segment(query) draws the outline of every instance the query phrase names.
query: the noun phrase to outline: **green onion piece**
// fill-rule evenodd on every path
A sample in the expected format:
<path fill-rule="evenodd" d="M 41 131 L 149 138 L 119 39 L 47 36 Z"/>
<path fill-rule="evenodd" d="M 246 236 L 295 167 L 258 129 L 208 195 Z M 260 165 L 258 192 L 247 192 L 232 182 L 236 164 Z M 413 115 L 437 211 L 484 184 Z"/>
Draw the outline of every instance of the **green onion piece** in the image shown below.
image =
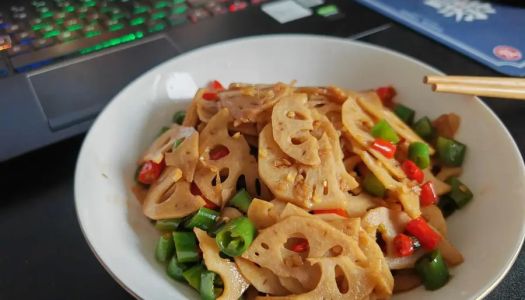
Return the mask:
<path fill-rule="evenodd" d="M 455 201 L 451 199 L 448 195 L 444 195 L 440 197 L 438 202 L 437 205 L 440 210 L 445 218 L 451 215 L 457 208 Z"/>
<path fill-rule="evenodd" d="M 156 137 L 158 137 L 162 135 L 164 133 L 170 129 L 169 127 L 165 126 L 163 126 L 160 130 Z"/>
<path fill-rule="evenodd" d="M 255 225 L 246 217 L 242 216 L 234 219 L 225 224 L 217 234 L 215 239 L 217 244 L 222 252 L 231 257 L 235 257 L 241 255 L 249 247 L 253 240 L 256 233 Z"/>
<path fill-rule="evenodd" d="M 370 172 L 364 177 L 363 184 L 363 188 L 370 194 L 377 197 L 384 197 L 385 193 L 386 193 L 386 189 L 384 186 L 375 175 L 371 172 Z"/>
<path fill-rule="evenodd" d="M 464 184 L 456 177 L 450 177 L 446 182 L 451 185 L 451 191 L 446 195 L 452 199 L 457 207 L 460 208 L 464 207 L 473 197 L 473 194 L 469 188 Z"/>
<path fill-rule="evenodd" d="M 200 290 L 200 295 L 202 300 L 212 300 L 216 299 L 216 297 L 214 285 L 215 278 L 217 277 L 215 272 L 210 271 L 205 271 L 201 273 L 200 287 L 199 292 Z"/>
<path fill-rule="evenodd" d="M 166 271 L 168 275 L 169 276 L 174 279 L 180 281 L 184 281 L 183 272 L 188 268 L 185 264 L 178 262 L 177 258 L 174 254 L 169 262 L 167 266 L 167 270 Z"/>
<path fill-rule="evenodd" d="M 237 192 L 234 196 L 230 201 L 230 204 L 234 207 L 238 208 L 241 212 L 247 213 L 250 203 L 251 205 L 252 197 L 244 188 Z"/>
<path fill-rule="evenodd" d="M 413 124 L 412 129 L 422 138 L 427 141 L 431 139 L 434 135 L 434 129 L 432 124 L 429 118 L 427 117 L 423 117 L 417 121 Z"/>
<path fill-rule="evenodd" d="M 395 144 L 399 143 L 399 137 L 391 126 L 385 119 L 382 120 L 375 124 L 371 130 L 371 134 L 376 138 L 380 138 L 386 140 L 387 140 Z"/>
<path fill-rule="evenodd" d="M 183 122 L 185 117 L 185 111 L 177 111 L 173 116 L 172 121 L 173 119 L 173 122 L 178 124 L 181 125 L 182 125 Z"/>
<path fill-rule="evenodd" d="M 412 109 L 406 106 L 401 104 L 397 104 L 394 108 L 393 110 L 396 115 L 405 123 L 410 126 L 413 122 L 414 121 L 415 111 Z"/>
<path fill-rule="evenodd" d="M 176 230 L 182 221 L 182 219 L 180 218 L 176 218 L 172 219 L 169 219 L 157 220 L 155 224 L 155 226 L 158 230 L 166 232 L 172 232 Z"/>
<path fill-rule="evenodd" d="M 196 262 L 200 261 L 200 257 L 196 237 L 193 232 L 173 232 L 173 238 L 175 245 L 175 250 L 178 261 L 182 263 L 192 262 Z"/>
<path fill-rule="evenodd" d="M 193 229 L 191 228 L 197 227 L 206 231 L 208 231 L 212 228 L 219 216 L 219 212 L 203 207 L 201 207 L 192 217 L 185 222 L 184 227 L 188 229 Z"/>
<path fill-rule="evenodd" d="M 460 166 L 463 162 L 466 150 L 466 145 L 451 139 L 449 139 L 442 137 L 438 137 L 436 144 L 437 148 L 438 156 L 441 162 L 446 165 L 451 166 Z"/>
<path fill-rule="evenodd" d="M 448 281 L 450 276 L 447 266 L 442 257 L 438 249 L 433 251 L 421 257 L 415 264 L 415 268 L 417 272 L 421 278 L 424 285 L 427 290 L 435 290 L 440 288 L 445 285 Z"/>
<path fill-rule="evenodd" d="M 205 267 L 201 264 L 197 264 L 183 272 L 182 275 L 187 282 L 188 282 L 190 286 L 197 290 L 201 289 L 200 288 L 201 274 L 206 271 Z"/>
<path fill-rule="evenodd" d="M 172 257 L 174 250 L 174 243 L 171 237 L 171 234 L 163 234 L 159 239 L 157 243 L 155 252 L 155 256 L 158 261 L 163 263 L 168 262 L 168 260 Z"/>
<path fill-rule="evenodd" d="M 409 145 L 408 153 L 410 160 L 411 160 L 416 163 L 416 164 L 419 168 L 423 169 L 427 168 L 430 164 L 430 154 L 428 145 L 424 143 L 420 142 L 414 142 Z"/>

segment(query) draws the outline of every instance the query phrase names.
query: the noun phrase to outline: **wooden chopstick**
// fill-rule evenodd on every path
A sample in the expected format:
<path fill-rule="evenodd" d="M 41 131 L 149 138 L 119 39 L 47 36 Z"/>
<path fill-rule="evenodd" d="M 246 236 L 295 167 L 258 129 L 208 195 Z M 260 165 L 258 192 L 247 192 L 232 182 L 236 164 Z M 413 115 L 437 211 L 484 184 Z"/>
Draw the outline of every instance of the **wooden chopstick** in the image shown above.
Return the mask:
<path fill-rule="evenodd" d="M 425 76 L 423 80 L 424 83 L 433 84 L 449 83 L 462 84 L 481 85 L 500 86 L 523 87 L 525 88 L 525 78 L 514 78 L 492 77 L 487 77 L 465 76 Z"/>
<path fill-rule="evenodd" d="M 525 100 L 525 79 L 519 78 L 508 78 L 486 77 L 451 76 L 425 76 L 423 82 L 432 85 L 432 90 L 438 92 L 442 92 L 492 97 Z"/>

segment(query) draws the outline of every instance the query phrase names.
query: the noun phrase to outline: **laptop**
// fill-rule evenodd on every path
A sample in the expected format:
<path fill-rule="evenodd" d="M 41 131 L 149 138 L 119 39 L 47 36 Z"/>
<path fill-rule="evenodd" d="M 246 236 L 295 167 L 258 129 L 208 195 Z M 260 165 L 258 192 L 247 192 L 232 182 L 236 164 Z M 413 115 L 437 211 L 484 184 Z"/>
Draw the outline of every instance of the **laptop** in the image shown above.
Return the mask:
<path fill-rule="evenodd" d="M 3 1 L 0 5 L 0 162 L 85 132 L 105 105 L 127 84 L 151 68 L 186 51 L 215 42 L 252 35 L 274 33 L 303 33 L 326 34 L 344 37 L 355 35 L 386 24 L 386 19 L 350 1 L 328 0 L 282 0 L 272 2 L 265 0 L 28 0 L 24 1 Z M 361 18 L 368 18 L 367 26 L 362 25 Z"/>

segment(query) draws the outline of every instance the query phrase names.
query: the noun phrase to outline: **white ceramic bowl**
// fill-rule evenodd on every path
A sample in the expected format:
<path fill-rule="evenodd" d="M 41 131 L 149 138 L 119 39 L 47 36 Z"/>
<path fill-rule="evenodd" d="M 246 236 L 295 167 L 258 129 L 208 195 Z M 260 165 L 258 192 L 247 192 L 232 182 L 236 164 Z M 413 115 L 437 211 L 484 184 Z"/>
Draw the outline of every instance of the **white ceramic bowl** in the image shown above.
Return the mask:
<path fill-rule="evenodd" d="M 137 297 L 148 299 L 198 299 L 198 295 L 190 288 L 167 277 L 163 267 L 154 260 L 154 246 L 159 235 L 148 220 L 142 215 L 139 205 L 130 192 L 133 181 L 136 160 L 163 125 L 170 123 L 170 118 L 175 111 L 185 108 L 197 86 L 203 86 L 211 80 L 218 79 L 225 83 L 236 81 L 259 83 L 298 80 L 299 85 L 314 85 L 333 84 L 356 89 L 366 89 L 388 84 L 394 85 L 398 92 L 397 100 L 414 108 L 419 116 L 427 115 L 432 118 L 446 112 L 455 112 L 461 116 L 462 122 L 457 139 L 469 145 L 462 180 L 473 190 L 475 197 L 471 203 L 448 219 L 450 239 L 465 256 L 465 262 L 452 270 L 453 279 L 439 291 L 429 292 L 421 288 L 395 296 L 395 299 L 473 299 L 483 297 L 500 281 L 515 260 L 525 234 L 525 181 L 523 161 L 515 144 L 508 132 L 492 111 L 478 99 L 472 97 L 432 93 L 421 81 L 424 75 L 438 73 L 435 69 L 406 56 L 368 44 L 333 38 L 301 35 L 280 35 L 240 39 L 205 47 L 177 57 L 151 70 L 133 82 L 115 97 L 98 118 L 85 139 L 78 161 L 75 177 L 75 198 L 78 217 L 86 239 L 100 262 L 124 288 Z"/>

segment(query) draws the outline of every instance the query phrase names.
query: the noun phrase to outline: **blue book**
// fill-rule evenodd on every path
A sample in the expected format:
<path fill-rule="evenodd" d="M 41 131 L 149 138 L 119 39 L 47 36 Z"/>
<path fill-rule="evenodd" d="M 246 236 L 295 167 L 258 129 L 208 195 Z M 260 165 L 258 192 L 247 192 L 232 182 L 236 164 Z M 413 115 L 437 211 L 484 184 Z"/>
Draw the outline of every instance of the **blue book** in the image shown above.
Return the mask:
<path fill-rule="evenodd" d="M 359 2 L 387 16 L 458 51 L 501 73 L 513 76 L 525 76 L 525 8 L 491 2 L 472 0 L 356 0 Z"/>

